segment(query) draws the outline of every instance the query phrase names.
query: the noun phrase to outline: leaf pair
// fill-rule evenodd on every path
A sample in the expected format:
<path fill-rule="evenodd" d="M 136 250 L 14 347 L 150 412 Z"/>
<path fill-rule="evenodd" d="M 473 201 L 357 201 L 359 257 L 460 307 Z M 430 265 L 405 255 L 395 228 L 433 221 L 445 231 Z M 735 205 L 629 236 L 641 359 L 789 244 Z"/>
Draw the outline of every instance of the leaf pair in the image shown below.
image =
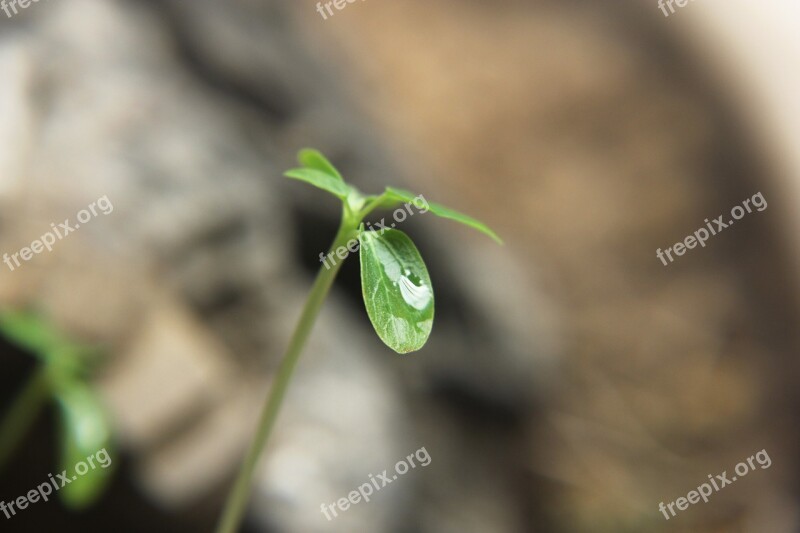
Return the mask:
<path fill-rule="evenodd" d="M 497 242 L 503 243 L 496 233 L 480 221 L 437 203 L 427 201 L 421 196 L 405 190 L 387 187 L 381 195 L 364 195 L 353 186 L 345 182 L 340 172 L 318 150 L 304 149 L 298 153 L 298 160 L 302 167 L 286 171 L 285 176 L 305 182 L 327 191 L 341 200 L 344 206 L 342 229 L 356 231 L 360 245 L 360 260 L 362 293 L 369 318 L 376 332 L 383 342 L 395 351 L 402 354 L 418 350 L 426 343 L 432 328 L 434 313 L 434 296 L 432 284 L 426 267 L 413 241 L 402 231 L 385 228 L 379 231 L 364 231 L 362 220 L 376 208 L 393 209 L 405 204 L 401 209 L 416 207 L 421 213 L 430 212 L 440 217 L 454 220 L 486 234 Z M 335 242 L 334 249 L 343 243 Z"/>
<path fill-rule="evenodd" d="M 399 188 L 387 187 L 382 195 L 363 196 L 355 187 L 346 183 L 341 174 L 319 151 L 309 148 L 301 150 L 298 154 L 298 160 L 303 167 L 288 170 L 283 174 L 287 177 L 303 181 L 323 190 L 327 191 L 343 201 L 355 194 L 367 201 L 365 203 L 376 202 L 375 207 L 388 208 L 394 208 L 405 202 L 411 203 L 420 208 L 420 196 Z M 437 216 L 455 221 L 477 230 L 489 236 L 499 244 L 503 244 L 501 238 L 485 224 L 469 216 L 437 203 L 431 202 L 425 202 L 424 207 Z"/>

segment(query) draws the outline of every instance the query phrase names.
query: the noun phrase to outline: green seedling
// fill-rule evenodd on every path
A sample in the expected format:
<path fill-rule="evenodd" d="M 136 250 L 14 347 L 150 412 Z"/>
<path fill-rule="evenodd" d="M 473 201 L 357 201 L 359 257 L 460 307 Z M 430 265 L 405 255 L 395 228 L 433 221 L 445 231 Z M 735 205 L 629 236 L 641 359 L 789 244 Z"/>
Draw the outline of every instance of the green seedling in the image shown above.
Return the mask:
<path fill-rule="evenodd" d="M 0 468 L 8 460 L 27 432 L 39 411 L 49 399 L 54 401 L 59 409 L 61 443 L 59 470 L 73 471 L 75 465 L 102 450 L 111 450 L 109 420 L 99 398 L 87 381 L 89 370 L 100 359 L 98 350 L 75 343 L 63 335 L 51 324 L 38 315 L 30 312 L 4 311 L 0 313 L 0 333 L 10 342 L 39 359 L 39 365 L 0 423 Z M 58 490 L 59 499 L 69 508 L 78 510 L 87 508 L 101 496 L 108 484 L 112 469 L 92 468 Z"/>
<path fill-rule="evenodd" d="M 394 229 L 383 229 L 379 231 L 365 231 L 363 220 L 376 209 L 393 209 L 407 203 L 420 207 L 421 197 L 405 190 L 388 187 L 380 195 L 365 195 L 344 180 L 340 172 L 318 151 L 304 148 L 298 155 L 299 167 L 285 172 L 286 177 L 306 182 L 337 197 L 343 203 L 340 226 L 331 246 L 329 255 L 357 239 L 360 245 L 360 260 L 362 293 L 369 318 L 380 339 L 395 352 L 403 354 L 418 350 L 424 346 L 432 329 L 434 314 L 434 291 L 426 266 L 412 240 L 404 232 Z M 228 498 L 217 529 L 217 533 L 234 533 L 238 528 L 245 510 L 256 465 L 273 427 L 295 366 L 322 305 L 343 261 L 338 261 L 320 268 L 278 371 L 260 419 L 257 431 Z M 487 235 L 499 243 L 501 239 L 482 222 L 439 204 L 425 201 L 425 208 L 435 215 L 462 223 Z"/>

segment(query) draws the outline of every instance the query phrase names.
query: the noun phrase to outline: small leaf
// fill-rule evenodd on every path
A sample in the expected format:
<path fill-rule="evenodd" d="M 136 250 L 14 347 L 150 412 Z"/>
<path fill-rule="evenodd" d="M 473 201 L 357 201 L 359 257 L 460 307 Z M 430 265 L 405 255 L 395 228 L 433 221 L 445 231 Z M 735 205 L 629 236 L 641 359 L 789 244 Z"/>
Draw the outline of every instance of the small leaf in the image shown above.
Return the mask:
<path fill-rule="evenodd" d="M 5 311 L 0 314 L 0 333 L 8 340 L 22 348 L 38 355 L 43 355 L 63 342 L 61 338 L 51 325 L 47 323 L 36 314 L 29 312 Z"/>
<path fill-rule="evenodd" d="M 403 202 L 408 202 L 412 203 L 417 207 L 421 209 L 429 207 L 429 205 L 422 195 L 416 195 L 412 192 L 402 189 L 391 187 L 386 187 L 384 196 L 386 197 L 386 201 L 380 207 L 394 207 Z"/>
<path fill-rule="evenodd" d="M 418 350 L 426 343 L 432 328 L 434 312 L 434 297 L 431 281 L 426 267 L 416 247 L 407 235 L 400 231 L 390 229 L 382 232 L 363 232 L 359 233 L 362 292 L 369 317 L 377 334 L 385 344 L 395 351 L 402 354 Z"/>
<path fill-rule="evenodd" d="M 66 385 L 62 384 L 56 394 L 61 411 L 63 437 L 61 465 L 61 470 L 66 470 L 71 482 L 62 487 L 58 493 L 62 501 L 72 509 L 84 509 L 96 501 L 106 488 L 111 476 L 110 466 L 112 461 L 108 451 L 110 447 L 110 429 L 106 414 L 98 398 L 88 386 L 78 381 L 74 381 Z"/>
<path fill-rule="evenodd" d="M 353 188 L 334 176 L 322 171 L 310 168 L 296 168 L 285 172 L 284 176 L 306 182 L 319 188 L 329 192 L 343 200 L 350 194 Z"/>
<path fill-rule="evenodd" d="M 433 213 L 438 216 L 456 221 L 479 231 L 487 235 L 500 244 L 504 243 L 497 234 L 486 225 L 476 219 L 440 204 L 433 202 L 421 201 L 419 196 L 405 190 L 387 187 L 386 194 L 388 198 L 401 202 L 412 202 L 415 206 L 427 208 Z"/>
<path fill-rule="evenodd" d="M 6 339 L 35 356 L 46 363 L 48 367 L 48 373 L 52 379 L 59 380 L 65 378 L 69 379 L 82 373 L 92 364 L 99 360 L 102 354 L 101 350 L 97 347 L 79 344 L 73 342 L 59 332 L 56 327 L 37 314 L 27 311 L 2 311 L 0 315 L 0 332 Z"/>
<path fill-rule="evenodd" d="M 337 178 L 341 181 L 345 181 L 344 180 L 341 174 L 323 154 L 317 150 L 309 148 L 305 148 L 298 152 L 298 162 L 305 167 L 323 172 Z"/>

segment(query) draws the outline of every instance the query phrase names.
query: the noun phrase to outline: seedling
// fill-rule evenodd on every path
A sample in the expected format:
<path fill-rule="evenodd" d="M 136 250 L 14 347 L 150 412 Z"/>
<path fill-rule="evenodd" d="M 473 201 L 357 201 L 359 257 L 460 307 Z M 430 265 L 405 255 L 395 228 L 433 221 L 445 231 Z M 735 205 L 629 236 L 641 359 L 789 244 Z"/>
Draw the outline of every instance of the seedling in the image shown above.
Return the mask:
<path fill-rule="evenodd" d="M 363 220 L 377 208 L 393 209 L 406 202 L 419 206 L 420 198 L 405 190 L 387 187 L 381 195 L 364 195 L 353 186 L 345 182 L 339 171 L 318 151 L 304 148 L 297 156 L 301 167 L 284 172 L 286 177 L 302 181 L 333 194 L 342 202 L 341 223 L 329 251 L 342 248 L 356 238 L 360 245 L 360 258 L 362 293 L 370 321 L 381 340 L 397 353 L 403 354 L 419 350 L 426 343 L 431 331 L 434 315 L 434 292 L 427 269 L 415 245 L 404 232 L 394 229 L 383 229 L 379 231 L 365 231 Z M 261 416 L 257 432 L 244 460 L 238 477 L 230 493 L 218 527 L 217 533 L 235 533 L 244 513 L 255 468 L 276 419 L 294 368 L 324 300 L 343 261 L 339 261 L 330 266 L 321 267 L 301 314 Z M 501 238 L 480 221 L 436 203 L 426 202 L 426 208 L 435 215 L 462 223 L 486 234 L 499 243 Z"/>
<path fill-rule="evenodd" d="M 12 455 L 47 400 L 54 400 L 59 407 L 61 440 L 60 469 L 71 472 L 76 464 L 104 449 L 110 450 L 110 425 L 102 404 L 86 379 L 90 369 L 99 358 L 99 350 L 75 343 L 61 333 L 49 322 L 39 315 L 31 312 L 3 311 L 0 315 L 0 333 L 10 342 L 38 358 L 39 365 L 0 423 L 0 469 Z M 58 492 L 61 502 L 73 509 L 84 509 L 94 503 L 104 491 L 110 478 L 110 470 L 93 468 L 62 487 Z"/>

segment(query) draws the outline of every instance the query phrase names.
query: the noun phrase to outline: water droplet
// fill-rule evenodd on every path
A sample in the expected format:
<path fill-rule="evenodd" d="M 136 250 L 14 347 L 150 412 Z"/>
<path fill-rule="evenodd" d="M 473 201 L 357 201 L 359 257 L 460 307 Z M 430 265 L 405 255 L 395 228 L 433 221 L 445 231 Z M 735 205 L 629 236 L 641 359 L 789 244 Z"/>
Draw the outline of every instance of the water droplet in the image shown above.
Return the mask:
<path fill-rule="evenodd" d="M 420 285 L 417 285 L 408 277 L 409 271 L 405 270 L 406 275 L 401 276 L 396 284 L 399 286 L 401 294 L 406 303 L 418 310 L 423 310 L 431 303 L 432 297 L 432 293 L 431 289 L 417 278 L 416 281 Z"/>

